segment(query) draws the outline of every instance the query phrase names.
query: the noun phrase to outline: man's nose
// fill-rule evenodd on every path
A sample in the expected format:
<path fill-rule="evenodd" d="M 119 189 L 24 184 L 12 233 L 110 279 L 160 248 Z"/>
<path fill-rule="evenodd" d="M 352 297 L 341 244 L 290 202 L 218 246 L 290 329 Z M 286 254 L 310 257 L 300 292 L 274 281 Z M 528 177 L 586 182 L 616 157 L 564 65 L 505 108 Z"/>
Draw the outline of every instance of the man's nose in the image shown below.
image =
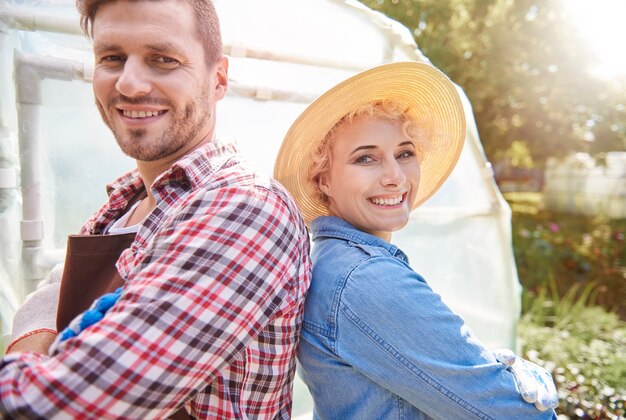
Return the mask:
<path fill-rule="evenodd" d="M 122 71 L 117 81 L 115 86 L 118 92 L 127 97 L 137 97 L 144 96 L 150 93 L 151 89 L 151 84 L 148 77 L 148 70 L 141 60 L 133 57 L 128 57 L 125 63 Z"/>

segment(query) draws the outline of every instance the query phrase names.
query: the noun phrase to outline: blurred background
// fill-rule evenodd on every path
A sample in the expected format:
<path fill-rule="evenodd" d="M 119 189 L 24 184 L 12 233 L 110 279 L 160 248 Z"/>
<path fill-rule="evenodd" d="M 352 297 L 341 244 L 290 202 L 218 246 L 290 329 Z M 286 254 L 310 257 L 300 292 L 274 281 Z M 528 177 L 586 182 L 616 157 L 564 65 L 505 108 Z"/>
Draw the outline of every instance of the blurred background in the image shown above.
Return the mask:
<path fill-rule="evenodd" d="M 560 414 L 573 418 L 623 418 L 626 389 L 626 99 L 626 24 L 626 2 L 622 0 L 445 0 L 370 0 L 363 3 L 407 25 L 421 51 L 463 88 L 472 103 L 480 137 L 487 156 L 493 167 L 496 181 L 512 209 L 513 246 L 519 279 L 523 289 L 522 317 L 517 329 L 525 356 L 554 372 L 561 396 Z"/>

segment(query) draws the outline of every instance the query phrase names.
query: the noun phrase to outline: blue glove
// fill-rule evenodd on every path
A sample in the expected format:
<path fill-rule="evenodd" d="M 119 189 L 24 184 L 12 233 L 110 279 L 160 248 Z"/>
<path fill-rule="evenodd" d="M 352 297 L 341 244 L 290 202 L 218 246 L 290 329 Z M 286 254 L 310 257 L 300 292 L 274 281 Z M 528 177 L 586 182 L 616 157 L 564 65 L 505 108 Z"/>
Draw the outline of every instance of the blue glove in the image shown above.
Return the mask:
<path fill-rule="evenodd" d="M 558 407 L 558 396 L 556 387 L 550 374 L 547 370 L 534 363 L 517 356 L 514 352 L 508 349 L 495 349 L 491 351 L 497 361 L 507 366 L 509 370 L 513 375 L 519 392 L 524 400 L 529 403 L 533 403 L 538 410 L 545 411 L 551 408 L 554 409 Z"/>

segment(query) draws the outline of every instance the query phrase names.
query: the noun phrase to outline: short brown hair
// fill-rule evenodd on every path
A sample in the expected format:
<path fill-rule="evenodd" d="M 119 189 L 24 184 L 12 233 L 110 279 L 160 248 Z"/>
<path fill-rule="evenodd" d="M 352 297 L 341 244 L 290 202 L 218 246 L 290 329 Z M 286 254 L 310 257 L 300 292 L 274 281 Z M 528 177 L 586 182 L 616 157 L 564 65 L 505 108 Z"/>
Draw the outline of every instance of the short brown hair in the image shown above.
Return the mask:
<path fill-rule="evenodd" d="M 428 149 L 429 145 L 429 137 L 427 133 L 423 133 L 418 127 L 416 122 L 411 119 L 408 112 L 408 107 L 404 106 L 393 100 L 378 101 L 370 102 L 344 116 L 330 129 L 324 138 L 312 152 L 311 161 L 311 165 L 308 172 L 307 180 L 314 188 L 319 198 L 326 204 L 328 199 L 324 193 L 320 190 L 318 183 L 321 176 L 329 170 L 332 164 L 331 158 L 333 146 L 337 135 L 342 129 L 356 120 L 379 118 L 391 121 L 396 121 L 402 123 L 403 134 L 415 143 L 418 160 L 421 162 L 425 153 Z"/>
<path fill-rule="evenodd" d="M 197 34 L 204 45 L 207 62 L 210 64 L 215 63 L 222 55 L 222 40 L 219 22 L 215 8 L 211 0 L 176 0 L 186 2 L 192 7 L 196 20 L 196 26 Z M 119 1 L 165 1 L 163 0 L 76 0 L 76 6 L 80 15 L 80 26 L 88 37 L 93 38 L 93 27 L 95 20 L 95 16 L 99 7 L 105 4 L 112 3 Z"/>

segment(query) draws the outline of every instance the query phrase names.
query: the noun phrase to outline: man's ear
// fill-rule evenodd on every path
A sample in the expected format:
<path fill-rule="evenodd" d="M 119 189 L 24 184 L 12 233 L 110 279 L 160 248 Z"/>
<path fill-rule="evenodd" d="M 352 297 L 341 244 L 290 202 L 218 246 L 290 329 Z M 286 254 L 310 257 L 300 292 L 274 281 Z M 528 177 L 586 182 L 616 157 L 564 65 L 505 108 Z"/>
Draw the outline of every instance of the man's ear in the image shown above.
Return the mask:
<path fill-rule="evenodd" d="M 229 62 L 227 57 L 223 55 L 214 66 L 215 76 L 215 84 L 214 86 L 216 99 L 219 100 L 223 98 L 226 94 L 228 86 L 228 72 Z"/>

